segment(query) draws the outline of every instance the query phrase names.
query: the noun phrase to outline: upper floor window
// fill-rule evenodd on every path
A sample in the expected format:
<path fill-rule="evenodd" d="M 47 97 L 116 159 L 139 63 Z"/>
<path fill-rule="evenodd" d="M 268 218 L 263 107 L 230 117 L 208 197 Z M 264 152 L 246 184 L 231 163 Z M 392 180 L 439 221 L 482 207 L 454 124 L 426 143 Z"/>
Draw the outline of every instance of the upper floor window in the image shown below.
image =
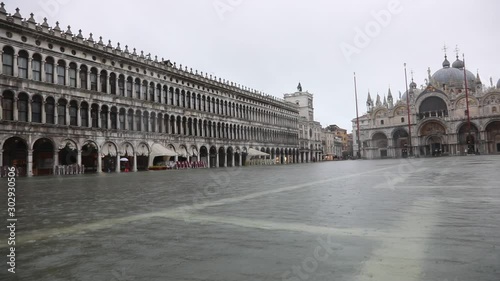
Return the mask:
<path fill-rule="evenodd" d="M 69 66 L 68 74 L 69 76 L 69 86 L 74 87 L 76 87 L 77 83 L 77 67 L 75 63 L 70 63 Z"/>
<path fill-rule="evenodd" d="M 13 48 L 9 47 L 10 46 L 5 46 L 3 49 L 2 58 L 3 64 L 3 68 L 2 73 L 8 75 L 13 76 L 13 72 L 14 66 L 13 67 L 14 59 L 14 52 Z"/>
<path fill-rule="evenodd" d="M 45 61 L 45 82 L 52 83 L 54 83 L 54 62 L 53 58 L 49 57 L 47 57 Z"/>
<path fill-rule="evenodd" d="M 93 91 L 97 91 L 97 82 L 98 84 L 97 75 L 97 69 L 93 67 L 90 72 L 90 89 Z"/>
<path fill-rule="evenodd" d="M 63 60 L 59 60 L 58 62 L 57 69 L 57 84 L 61 85 L 65 85 L 65 63 Z"/>
<path fill-rule="evenodd" d="M 32 60 L 32 79 L 35 81 L 41 81 L 41 64 L 42 66 L 41 56 L 38 54 L 34 54 Z"/>
<path fill-rule="evenodd" d="M 28 59 L 29 57 L 27 52 L 25 51 L 20 51 L 18 57 L 18 75 L 20 78 L 24 78 L 27 79 L 28 77 Z"/>
<path fill-rule="evenodd" d="M 383 125 L 384 125 L 384 120 L 380 120 L 380 124 Z"/>

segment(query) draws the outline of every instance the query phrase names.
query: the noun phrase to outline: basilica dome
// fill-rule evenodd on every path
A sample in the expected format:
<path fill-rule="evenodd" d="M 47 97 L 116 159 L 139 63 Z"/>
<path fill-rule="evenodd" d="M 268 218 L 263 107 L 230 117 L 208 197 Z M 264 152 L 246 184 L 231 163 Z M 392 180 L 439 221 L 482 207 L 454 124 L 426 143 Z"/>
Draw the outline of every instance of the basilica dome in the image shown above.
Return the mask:
<path fill-rule="evenodd" d="M 463 69 L 464 65 L 463 61 L 458 59 L 453 63 L 451 68 L 449 62 L 445 55 L 445 59 L 443 63 L 443 68 L 435 72 L 431 77 L 436 87 L 444 87 L 442 86 L 457 88 L 463 88 L 464 80 L 464 73 Z M 474 85 L 475 79 L 475 75 L 471 72 L 465 69 L 467 80 L 468 85 Z"/>

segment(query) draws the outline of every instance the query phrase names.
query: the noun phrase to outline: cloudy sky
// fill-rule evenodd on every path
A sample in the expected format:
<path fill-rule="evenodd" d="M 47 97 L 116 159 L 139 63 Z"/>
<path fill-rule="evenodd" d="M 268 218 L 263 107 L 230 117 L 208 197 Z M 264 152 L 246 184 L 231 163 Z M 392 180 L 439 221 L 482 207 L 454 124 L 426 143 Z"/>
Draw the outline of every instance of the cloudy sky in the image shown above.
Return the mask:
<path fill-rule="evenodd" d="M 86 1 L 52 0 L 20 1 L 6 0 L 7 12 L 13 13 L 18 6 L 24 18 L 33 12 L 37 21 L 46 16 L 51 27 L 59 20 L 61 28 L 71 25 L 72 32 L 82 29 L 86 38 L 91 31 L 96 39 L 101 35 L 106 43 L 110 39 L 113 45 L 117 43 L 141 50 L 195 69 L 215 75 L 278 97 L 295 91 L 299 80 L 305 90 L 314 94 L 315 117 L 324 127 L 334 123 L 351 131 L 351 120 L 356 116 L 354 95 L 353 72 L 357 74 L 358 97 L 361 116 L 366 109 L 365 103 L 368 89 L 373 96 L 387 94 L 389 85 L 395 98 L 405 89 L 403 64 L 407 62 L 408 78 L 413 70 L 415 83 L 424 85 L 428 66 L 433 73 L 441 67 L 444 55 L 443 46 L 447 45 L 449 62 L 455 61 L 455 49 L 458 44 L 460 56 L 465 53 L 467 67 L 474 73 L 478 70 L 483 83 L 489 86 L 491 76 L 495 85 L 500 76 L 500 2 L 495 0 L 475 1 L 387 0 L 343 1 L 323 0 L 309 1 L 287 0 L 239 0 L 155 1 L 151 0 L 133 1 Z"/>

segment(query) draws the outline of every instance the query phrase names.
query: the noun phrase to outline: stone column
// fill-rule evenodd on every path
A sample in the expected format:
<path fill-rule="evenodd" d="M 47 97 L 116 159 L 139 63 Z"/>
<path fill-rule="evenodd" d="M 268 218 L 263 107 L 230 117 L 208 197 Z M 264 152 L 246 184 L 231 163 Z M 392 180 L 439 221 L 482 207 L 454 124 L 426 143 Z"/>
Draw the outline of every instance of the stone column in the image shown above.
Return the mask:
<path fill-rule="evenodd" d="M 57 124 L 55 125 L 59 124 L 58 119 L 58 104 L 59 103 L 55 102 L 54 107 L 54 114 L 53 112 L 54 118 L 54 124 Z"/>
<path fill-rule="evenodd" d="M 119 154 L 120 153 L 117 153 L 116 158 L 116 172 L 119 173 L 121 172 L 120 167 L 120 158 L 121 158 Z"/>
<path fill-rule="evenodd" d="M 28 122 L 32 122 L 32 101 L 30 98 L 27 103 L 27 108 L 28 106 L 27 110 L 28 114 L 27 119 Z"/>
<path fill-rule="evenodd" d="M 97 173 L 102 173 L 102 159 L 100 151 L 99 152 L 97 156 Z"/>
<path fill-rule="evenodd" d="M 231 164 L 233 168 L 235 165 L 235 154 L 233 151 L 231 158 Z"/>
<path fill-rule="evenodd" d="M 97 91 L 100 92 L 101 92 L 102 89 L 100 81 L 100 74 L 98 71 L 97 76 Z"/>
<path fill-rule="evenodd" d="M 65 69 L 64 80 L 65 80 L 63 84 L 69 86 L 70 82 L 69 84 L 69 65 L 64 68 Z M 57 75 L 57 70 L 56 73 Z M 69 104 L 69 101 L 68 102 Z"/>
<path fill-rule="evenodd" d="M 210 154 L 211 153 L 208 153 L 207 160 L 207 168 L 210 168 L 211 167 L 211 163 L 209 162 L 211 162 L 210 157 L 211 159 Z"/>
<path fill-rule="evenodd" d="M 41 122 L 42 124 L 46 123 L 46 116 L 45 111 L 46 101 L 42 101 L 41 108 Z"/>
<path fill-rule="evenodd" d="M 77 126 L 81 126 L 82 122 L 81 121 L 81 107 L 79 106 L 77 106 Z"/>
<path fill-rule="evenodd" d="M 219 166 L 219 155 L 218 151 L 215 155 L 215 167 L 218 168 Z"/>
<path fill-rule="evenodd" d="M 58 156 L 58 149 L 56 148 L 54 149 L 53 160 L 53 173 L 55 176 L 56 172 L 56 167 L 59 163 Z"/>
<path fill-rule="evenodd" d="M 27 76 L 29 80 L 32 80 L 32 59 L 33 61 L 32 57 L 29 57 L 28 60 L 28 66 L 27 73 L 28 71 L 27 75 L 29 76 Z"/>
<path fill-rule="evenodd" d="M 134 153 L 133 160 L 133 168 L 132 170 L 133 172 L 137 172 L 138 171 L 137 166 L 137 155 L 138 154 Z"/>
<path fill-rule="evenodd" d="M 66 125 L 70 125 L 70 118 L 69 111 L 70 107 L 70 103 L 68 100 L 68 102 L 65 109 L 65 123 Z"/>
<path fill-rule="evenodd" d="M 39 81 L 45 82 L 45 61 L 42 60 L 41 62 L 40 77 L 41 80 Z"/>
<path fill-rule="evenodd" d="M 33 150 L 31 149 L 30 148 L 27 152 L 27 170 L 26 172 L 28 177 L 32 177 L 33 175 Z"/>
<path fill-rule="evenodd" d="M 242 165 L 242 153 L 239 154 L 239 160 L 238 158 L 240 168 Z"/>
<path fill-rule="evenodd" d="M 13 101 L 13 120 L 16 121 L 18 120 L 18 99 L 15 95 Z"/>
<path fill-rule="evenodd" d="M 77 149 L 77 163 L 78 165 L 82 165 L 82 151 L 81 149 Z"/>
<path fill-rule="evenodd" d="M 13 56 L 13 75 L 14 77 L 18 77 L 18 56 L 19 55 L 15 54 Z"/>
<path fill-rule="evenodd" d="M 3 165 L 3 149 L 0 149 L 0 167 L 4 166 Z"/>

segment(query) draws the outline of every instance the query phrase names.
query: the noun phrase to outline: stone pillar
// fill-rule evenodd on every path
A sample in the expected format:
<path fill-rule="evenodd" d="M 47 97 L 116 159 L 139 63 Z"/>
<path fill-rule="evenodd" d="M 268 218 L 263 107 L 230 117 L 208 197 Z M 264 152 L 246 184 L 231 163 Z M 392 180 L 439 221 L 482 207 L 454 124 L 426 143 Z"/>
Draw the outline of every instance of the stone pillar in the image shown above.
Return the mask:
<path fill-rule="evenodd" d="M 77 106 L 77 110 L 76 114 L 77 120 L 77 126 L 81 126 L 82 122 L 81 124 L 81 107 L 79 106 Z"/>
<path fill-rule="evenodd" d="M 0 167 L 3 166 L 3 149 L 0 149 Z"/>
<path fill-rule="evenodd" d="M 215 155 L 215 167 L 218 168 L 219 166 L 219 155 L 218 151 Z"/>
<path fill-rule="evenodd" d="M 133 160 L 133 168 L 132 170 L 133 172 L 137 172 L 138 171 L 137 166 L 137 155 L 138 154 L 134 153 Z"/>
<path fill-rule="evenodd" d="M 102 173 L 102 159 L 100 151 L 99 152 L 97 156 L 97 173 Z"/>
<path fill-rule="evenodd" d="M 235 165 L 235 154 L 233 151 L 231 158 L 231 164 L 233 168 Z"/>
<path fill-rule="evenodd" d="M 19 55 L 15 54 L 13 56 L 13 75 L 14 77 L 18 77 L 18 56 Z"/>
<path fill-rule="evenodd" d="M 211 161 L 210 158 L 211 160 L 210 154 L 211 153 L 208 153 L 207 160 L 207 168 L 211 168 Z"/>
<path fill-rule="evenodd" d="M 58 119 L 58 104 L 59 103 L 55 102 L 54 107 L 54 114 L 53 112 L 54 118 L 54 124 L 57 124 L 55 125 L 59 124 Z"/>
<path fill-rule="evenodd" d="M 13 102 L 13 120 L 16 121 L 18 120 L 18 98 L 15 96 L 14 95 Z"/>
<path fill-rule="evenodd" d="M 27 110 L 28 114 L 27 118 L 27 122 L 32 122 L 32 101 L 30 98 L 27 103 L 27 108 L 28 106 Z"/>
<path fill-rule="evenodd" d="M 121 158 L 119 154 L 120 153 L 117 153 L 116 158 L 116 172 L 119 173 L 121 172 L 120 167 L 120 158 Z"/>
<path fill-rule="evenodd" d="M 242 164 L 242 153 L 239 153 L 239 157 L 238 162 L 239 160 L 239 165 L 241 168 Z"/>
<path fill-rule="evenodd" d="M 108 108 L 108 111 L 105 116 L 106 120 L 107 127 L 108 131 L 111 127 L 111 123 L 110 112 L 111 108 Z"/>
<path fill-rule="evenodd" d="M 33 150 L 31 149 L 30 148 L 27 152 L 27 167 L 26 165 L 27 170 L 26 172 L 28 177 L 32 177 L 33 175 Z"/>
<path fill-rule="evenodd" d="M 70 118 L 69 111 L 70 107 L 70 103 L 68 100 L 68 102 L 65 109 L 65 123 L 66 125 L 70 125 Z"/>
<path fill-rule="evenodd" d="M 64 76 L 64 80 L 65 80 L 63 84 L 69 86 L 70 82 L 69 84 L 69 65 L 65 67 L 64 69 L 65 73 Z M 57 72 L 56 70 L 56 74 L 57 76 Z M 69 101 L 68 102 L 69 104 Z"/>
<path fill-rule="evenodd" d="M 54 149 L 53 160 L 53 173 L 55 176 L 56 172 L 56 167 L 59 163 L 58 156 L 58 148 L 56 148 Z"/>
<path fill-rule="evenodd" d="M 42 101 L 41 108 L 41 122 L 42 124 L 46 123 L 46 117 L 45 110 L 46 102 L 44 101 Z"/>
<path fill-rule="evenodd" d="M 77 150 L 77 163 L 78 165 L 82 165 L 82 150 L 78 149 Z"/>
<path fill-rule="evenodd" d="M 42 60 L 41 62 L 40 77 L 41 80 L 39 81 L 45 82 L 45 61 Z"/>
<path fill-rule="evenodd" d="M 27 75 L 28 80 L 32 80 L 32 57 L 29 57 L 28 60 L 28 67 L 27 71 L 28 73 L 27 72 L 28 77 Z"/>
<path fill-rule="evenodd" d="M 97 76 L 97 91 L 100 92 L 101 92 L 101 88 L 103 87 L 101 87 L 100 78 L 100 74 L 98 71 Z"/>

